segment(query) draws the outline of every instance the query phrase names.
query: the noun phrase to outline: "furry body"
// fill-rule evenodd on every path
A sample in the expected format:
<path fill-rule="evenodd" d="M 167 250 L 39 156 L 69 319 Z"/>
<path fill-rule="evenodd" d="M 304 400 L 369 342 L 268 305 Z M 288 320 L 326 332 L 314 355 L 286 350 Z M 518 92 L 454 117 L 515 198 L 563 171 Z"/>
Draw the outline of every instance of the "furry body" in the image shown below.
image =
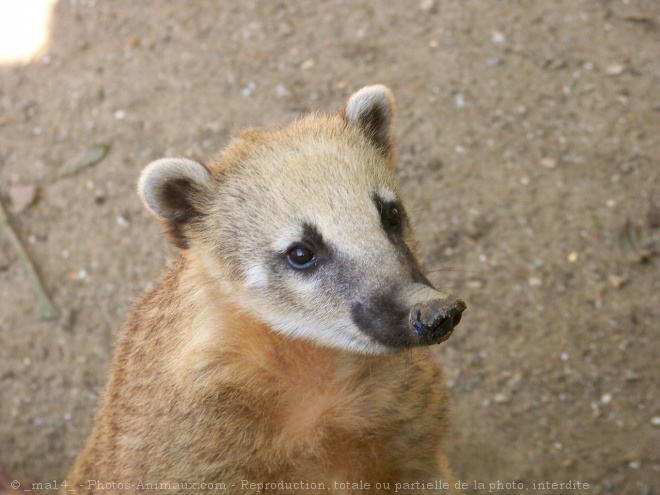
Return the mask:
<path fill-rule="evenodd" d="M 398 198 L 390 133 L 393 105 L 389 121 L 375 118 L 375 133 L 356 123 L 364 106 L 391 105 L 391 94 L 378 86 L 380 93 L 349 102 L 345 116 L 312 115 L 276 131 L 243 133 L 214 164 L 207 167 L 187 161 L 161 163 L 144 173 L 140 188 L 148 207 L 160 217 L 175 242 L 183 248 L 156 288 L 143 296 L 135 305 L 119 337 L 109 383 L 88 442 L 67 480 L 80 492 L 99 493 L 150 491 L 150 482 L 166 484 L 171 492 L 190 493 L 200 490 L 200 483 L 215 483 L 227 493 L 384 493 L 445 493 L 419 484 L 441 480 L 455 486 L 439 446 L 448 421 L 448 398 L 442 373 L 417 335 L 408 328 L 408 316 L 382 309 L 383 298 L 406 308 L 420 298 L 443 298 L 418 271 L 411 228 L 403 219 L 395 232 L 384 232 L 376 203 Z M 307 270 L 294 270 L 283 260 L 292 239 L 314 246 L 318 264 Z M 368 320 L 373 312 L 392 324 Z M 293 489 L 277 483 L 305 482 Z M 126 484 L 114 490 L 112 481 Z M 388 328 L 399 325 L 395 335 Z"/>

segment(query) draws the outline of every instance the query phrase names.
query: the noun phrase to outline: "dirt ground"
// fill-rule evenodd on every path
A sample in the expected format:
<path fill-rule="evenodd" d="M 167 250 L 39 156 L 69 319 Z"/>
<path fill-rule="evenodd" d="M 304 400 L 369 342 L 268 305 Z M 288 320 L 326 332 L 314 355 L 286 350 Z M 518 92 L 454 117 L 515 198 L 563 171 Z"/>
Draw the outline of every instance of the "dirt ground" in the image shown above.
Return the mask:
<path fill-rule="evenodd" d="M 117 331 L 133 299 L 153 283 L 174 251 L 160 235 L 159 227 L 140 204 L 133 187 L 143 166 L 159 157 L 178 154 L 208 161 L 241 126 L 275 126 L 311 109 L 340 110 L 350 94 L 367 83 L 385 82 L 398 99 L 399 172 L 408 209 L 412 211 L 425 267 L 432 281 L 465 299 L 469 307 L 458 330 L 436 353 L 448 372 L 456 416 L 445 446 L 458 477 L 475 493 L 488 493 L 490 483 L 518 483 L 535 493 L 660 494 L 660 269 L 660 3 L 605 0 L 504 1 L 454 0 L 402 2 L 330 1 L 126 1 L 60 0 L 55 9 L 49 50 L 29 63 L 0 66 L 0 192 L 14 226 L 64 317 L 56 322 L 39 321 L 35 297 L 7 236 L 0 235 L 0 470 L 31 481 L 63 480 L 86 436 L 104 383 Z M 111 146 L 100 162 L 61 179 L 57 172 L 99 143 Z M 589 482 L 589 490 L 541 489 L 533 482 Z M 20 210 L 21 185 L 37 186 L 36 201 Z M 492 493 L 518 493 L 521 485 L 500 490 L 496 485 Z"/>

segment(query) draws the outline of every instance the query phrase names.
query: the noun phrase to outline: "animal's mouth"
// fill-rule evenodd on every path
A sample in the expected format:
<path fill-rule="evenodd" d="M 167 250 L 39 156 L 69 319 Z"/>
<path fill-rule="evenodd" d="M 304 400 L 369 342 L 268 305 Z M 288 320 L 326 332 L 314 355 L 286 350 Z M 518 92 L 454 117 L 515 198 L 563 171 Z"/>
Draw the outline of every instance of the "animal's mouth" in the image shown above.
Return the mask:
<path fill-rule="evenodd" d="M 414 305 L 410 311 L 409 320 L 409 324 L 419 339 L 419 344 L 424 345 L 428 345 L 437 344 L 446 341 L 451 335 L 454 329 L 460 322 L 463 312 L 466 308 L 466 304 L 460 299 L 437 299 Z"/>

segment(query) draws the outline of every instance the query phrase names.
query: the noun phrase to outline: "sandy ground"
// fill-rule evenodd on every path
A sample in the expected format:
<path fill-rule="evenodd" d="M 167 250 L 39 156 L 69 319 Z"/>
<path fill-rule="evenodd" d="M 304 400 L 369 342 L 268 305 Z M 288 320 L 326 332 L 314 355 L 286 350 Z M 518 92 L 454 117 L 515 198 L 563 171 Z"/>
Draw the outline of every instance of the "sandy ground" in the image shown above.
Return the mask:
<path fill-rule="evenodd" d="M 576 493 L 580 490 L 534 490 L 534 482 L 577 480 L 591 485 L 585 493 L 645 494 L 660 493 L 660 399 L 659 386 L 660 275 L 658 249 L 660 238 L 660 3 L 606 0 L 508 1 L 446 0 L 435 2 L 264 1 L 226 2 L 198 1 L 103 2 L 63 0 L 56 5 L 50 50 L 30 63 L 0 66 L 0 192 L 14 226 L 64 317 L 60 322 L 40 322 L 33 293 L 6 236 L 0 238 L 0 469 L 36 483 L 64 478 L 85 438 L 105 380 L 117 329 L 135 296 L 154 282 L 172 252 L 134 193 L 136 177 L 147 162 L 166 155 L 184 155 L 208 161 L 240 127 L 281 124 L 311 109 L 339 110 L 352 91 L 375 81 L 390 85 L 398 100 L 399 173 L 409 210 L 413 213 L 425 266 L 433 282 L 466 299 L 469 308 L 457 332 L 436 353 L 448 372 L 455 404 L 455 421 L 445 446 L 458 476 L 475 492 L 486 493 L 490 482 L 516 482 L 537 493 Z M 97 164 L 61 179 L 57 171 L 97 144 L 110 144 L 108 154 Z M 18 204 L 21 184 L 38 188 L 35 203 L 22 209 Z"/>

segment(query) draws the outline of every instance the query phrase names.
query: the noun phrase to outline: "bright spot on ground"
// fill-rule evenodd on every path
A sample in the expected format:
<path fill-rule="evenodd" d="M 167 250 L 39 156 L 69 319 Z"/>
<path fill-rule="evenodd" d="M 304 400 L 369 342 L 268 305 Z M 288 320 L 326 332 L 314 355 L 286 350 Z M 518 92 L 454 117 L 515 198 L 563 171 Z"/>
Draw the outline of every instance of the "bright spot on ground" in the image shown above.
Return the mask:
<path fill-rule="evenodd" d="M 0 0 L 0 63 L 7 63 L 26 62 L 47 48 L 52 13 L 56 0 Z"/>

